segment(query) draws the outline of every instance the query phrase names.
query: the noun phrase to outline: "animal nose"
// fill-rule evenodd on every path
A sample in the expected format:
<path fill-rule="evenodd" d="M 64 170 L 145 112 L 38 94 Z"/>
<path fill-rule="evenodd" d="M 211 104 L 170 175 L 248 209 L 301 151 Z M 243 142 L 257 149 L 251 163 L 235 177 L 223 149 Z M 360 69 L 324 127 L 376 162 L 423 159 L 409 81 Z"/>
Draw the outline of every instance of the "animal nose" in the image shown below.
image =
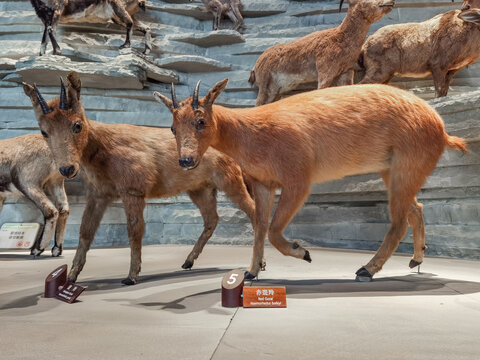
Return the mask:
<path fill-rule="evenodd" d="M 75 170 L 75 167 L 73 166 L 64 166 L 66 167 L 61 167 L 59 168 L 59 172 L 60 172 L 62 176 L 69 178 L 70 177 L 74 174 Z"/>
<path fill-rule="evenodd" d="M 460 9 L 462 10 L 460 11 L 465 11 L 470 9 L 472 7 L 470 5 L 466 5 Z"/>
<path fill-rule="evenodd" d="M 190 167 L 194 165 L 194 159 L 191 157 L 187 157 L 179 159 L 179 164 L 180 166 L 185 168 Z"/>

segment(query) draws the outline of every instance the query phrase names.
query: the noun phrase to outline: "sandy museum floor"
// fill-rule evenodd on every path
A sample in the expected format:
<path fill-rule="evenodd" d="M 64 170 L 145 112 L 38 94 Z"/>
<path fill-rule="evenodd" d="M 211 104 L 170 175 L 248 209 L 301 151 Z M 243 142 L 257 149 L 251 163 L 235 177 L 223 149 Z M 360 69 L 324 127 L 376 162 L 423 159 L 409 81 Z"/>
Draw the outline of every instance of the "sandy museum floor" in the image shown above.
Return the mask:
<path fill-rule="evenodd" d="M 372 283 L 357 283 L 353 281 L 355 271 L 370 258 L 371 253 L 312 249 L 312 264 L 284 257 L 272 248 L 266 248 L 267 271 L 261 273 L 259 284 L 285 285 L 287 289 L 287 309 L 222 309 L 220 301 L 220 284 L 222 276 L 230 269 L 249 265 L 251 247 L 207 246 L 191 272 L 179 268 L 190 250 L 190 246 L 146 246 L 143 252 L 143 270 L 137 285 L 130 287 L 122 286 L 119 281 L 127 274 L 129 263 L 129 248 L 90 250 L 85 269 L 79 277 L 79 284 L 89 287 L 74 305 L 42 297 L 44 279 L 52 269 L 64 263 L 70 266 L 74 251 L 66 250 L 62 258 L 43 257 L 36 261 L 30 260 L 23 252 L 0 252 L 0 359 L 249 359 L 423 359 L 427 360 L 480 359 L 480 262 L 427 258 L 419 275 L 407 267 L 409 257 L 394 256 Z"/>

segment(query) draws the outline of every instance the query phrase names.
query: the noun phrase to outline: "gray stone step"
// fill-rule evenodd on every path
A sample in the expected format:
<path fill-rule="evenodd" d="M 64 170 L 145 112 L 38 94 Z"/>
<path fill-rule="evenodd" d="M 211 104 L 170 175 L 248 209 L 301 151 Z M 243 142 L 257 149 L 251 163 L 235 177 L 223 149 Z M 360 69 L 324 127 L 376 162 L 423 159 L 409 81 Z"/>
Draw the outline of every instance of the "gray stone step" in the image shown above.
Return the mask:
<path fill-rule="evenodd" d="M 169 83 L 173 82 L 178 83 L 178 76 L 170 70 L 163 69 L 131 53 L 119 56 L 114 60 L 105 63 L 79 62 L 73 62 L 68 58 L 61 56 L 53 56 L 33 57 L 25 59 L 16 63 L 17 73 L 21 75 L 24 81 L 44 85 L 53 85 L 58 84 L 58 76 L 64 76 L 69 72 L 73 70 L 77 71 L 80 75 L 83 83 L 85 87 L 92 87 L 126 89 L 143 89 L 143 83 L 148 77 L 157 81 Z"/>

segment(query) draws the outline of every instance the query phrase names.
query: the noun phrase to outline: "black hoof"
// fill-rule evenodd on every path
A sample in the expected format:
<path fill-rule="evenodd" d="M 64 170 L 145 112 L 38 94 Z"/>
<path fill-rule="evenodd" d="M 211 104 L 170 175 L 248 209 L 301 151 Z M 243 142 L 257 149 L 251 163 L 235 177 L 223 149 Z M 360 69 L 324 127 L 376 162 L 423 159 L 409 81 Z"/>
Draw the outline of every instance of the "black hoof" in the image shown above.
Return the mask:
<path fill-rule="evenodd" d="M 244 275 L 244 279 L 247 280 L 253 280 L 258 277 L 256 276 L 251 273 L 247 271 L 246 271 Z"/>
<path fill-rule="evenodd" d="M 312 260 L 310 256 L 309 251 L 305 250 L 305 253 L 303 259 L 304 260 L 310 263 L 312 262 Z"/>
<path fill-rule="evenodd" d="M 44 251 L 44 249 L 42 250 L 36 248 L 32 248 L 31 251 L 30 255 L 33 255 L 33 259 L 35 259 L 41 255 Z"/>
<path fill-rule="evenodd" d="M 67 277 L 67 282 L 74 283 L 76 283 L 76 279 L 74 279 Z"/>
<path fill-rule="evenodd" d="M 135 285 L 136 283 L 137 282 L 129 278 L 126 278 L 121 281 L 122 284 L 130 286 L 131 285 Z"/>
<path fill-rule="evenodd" d="M 52 257 L 57 257 L 61 255 L 62 255 L 63 250 L 63 246 L 62 245 L 60 246 L 54 246 L 51 251 L 52 255 Z"/>
<path fill-rule="evenodd" d="M 121 49 L 130 48 L 131 46 L 131 44 L 129 43 L 125 43 L 118 48 Z"/>
<path fill-rule="evenodd" d="M 363 267 L 356 272 L 356 276 L 357 275 L 355 280 L 359 282 L 368 282 L 372 281 L 372 275 Z"/>
<path fill-rule="evenodd" d="M 411 261 L 410 259 L 409 266 L 412 269 L 421 264 L 421 262 L 418 262 L 412 259 Z"/>
<path fill-rule="evenodd" d="M 182 266 L 181 267 L 186 270 L 188 270 L 192 268 L 193 264 L 193 262 L 186 260 Z"/>

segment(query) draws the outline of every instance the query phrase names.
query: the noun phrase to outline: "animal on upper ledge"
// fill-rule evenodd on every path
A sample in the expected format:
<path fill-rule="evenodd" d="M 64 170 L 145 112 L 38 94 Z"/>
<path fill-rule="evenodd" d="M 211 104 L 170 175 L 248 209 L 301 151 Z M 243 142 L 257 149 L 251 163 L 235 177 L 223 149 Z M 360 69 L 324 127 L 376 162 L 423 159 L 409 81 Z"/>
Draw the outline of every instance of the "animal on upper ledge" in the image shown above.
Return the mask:
<path fill-rule="evenodd" d="M 40 134 L 30 134 L 0 141 L 0 212 L 6 198 L 10 196 L 17 196 L 22 195 L 33 202 L 42 213 L 44 218 L 44 224 L 41 236 L 37 240 L 31 248 L 31 254 L 35 257 L 41 254 L 48 245 L 54 235 L 55 244 L 51 251 L 54 257 L 62 254 L 67 219 L 69 214 L 69 206 L 64 187 L 64 180 L 59 172 L 47 143 Z M 47 193 L 51 194 L 54 198 L 53 202 L 48 198 Z M 35 85 L 34 92 L 39 92 Z"/>
<path fill-rule="evenodd" d="M 47 45 L 49 37 L 52 44 L 54 54 L 59 55 L 61 51 L 56 38 L 56 29 L 59 21 L 63 23 L 85 22 L 96 23 L 104 23 L 110 20 L 120 25 L 124 26 L 127 30 L 126 39 L 124 43 L 119 49 L 131 47 L 130 39 L 134 30 L 138 30 L 145 34 L 145 47 L 144 54 L 149 54 L 152 48 L 151 41 L 151 29 L 147 26 L 134 18 L 134 16 L 140 9 L 145 10 L 145 6 L 146 0 L 30 0 L 31 3 L 37 15 L 44 24 L 44 30 L 41 44 L 40 55 L 45 55 Z"/>
<path fill-rule="evenodd" d="M 208 11 L 213 14 L 214 17 L 212 26 L 212 30 L 215 31 L 219 28 L 221 19 L 223 15 L 227 15 L 234 24 L 233 30 L 239 31 L 244 25 L 243 21 L 243 17 L 241 13 L 243 6 L 240 0 L 202 0 L 202 2 L 205 6 Z M 189 0 L 192 2 L 195 0 Z"/>
<path fill-rule="evenodd" d="M 257 85 L 259 89 L 256 104 L 257 106 L 278 100 L 282 94 L 294 89 L 300 84 L 318 81 L 318 89 L 324 88 L 335 85 L 342 85 L 353 84 L 353 69 L 357 61 L 367 34 L 371 24 L 378 20 L 391 11 L 394 5 L 395 0 L 348 0 L 349 6 L 346 17 L 338 27 L 316 32 L 288 43 L 275 45 L 267 49 L 258 59 L 251 73 L 249 83 Z M 341 11 L 343 0 L 339 3 Z"/>
<path fill-rule="evenodd" d="M 388 83 L 394 76 L 422 78 L 432 75 L 434 83 L 436 97 L 442 97 L 448 94 L 449 86 L 455 73 L 462 68 L 474 62 L 480 55 L 480 8 L 480 0 L 465 0 L 462 6 L 462 10 L 454 10 L 438 15 L 431 19 L 420 23 L 410 23 L 390 25 L 380 29 L 368 38 L 363 47 L 358 64 L 365 73 L 360 83 Z"/>

